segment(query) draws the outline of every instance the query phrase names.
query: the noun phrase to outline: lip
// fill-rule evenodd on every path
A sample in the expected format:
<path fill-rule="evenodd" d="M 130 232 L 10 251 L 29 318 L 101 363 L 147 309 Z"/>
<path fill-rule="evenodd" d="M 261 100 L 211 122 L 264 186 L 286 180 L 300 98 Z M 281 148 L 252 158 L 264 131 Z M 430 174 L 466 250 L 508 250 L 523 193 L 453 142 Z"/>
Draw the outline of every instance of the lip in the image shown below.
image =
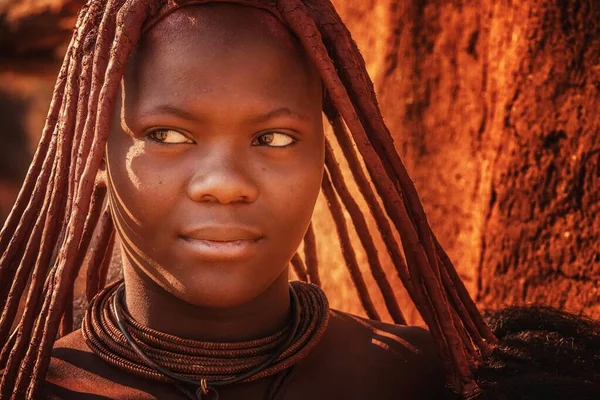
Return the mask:
<path fill-rule="evenodd" d="M 247 258 L 253 255 L 259 242 L 264 238 L 259 231 L 251 228 L 235 226 L 211 226 L 187 230 L 180 236 L 180 240 L 185 247 L 193 252 L 198 257 L 205 260 L 229 260 Z"/>
<path fill-rule="evenodd" d="M 191 229 L 183 231 L 181 236 L 186 239 L 215 242 L 254 241 L 260 239 L 262 236 L 261 232 L 253 228 L 241 226 L 235 226 L 220 225 L 216 226 L 208 226 Z"/>

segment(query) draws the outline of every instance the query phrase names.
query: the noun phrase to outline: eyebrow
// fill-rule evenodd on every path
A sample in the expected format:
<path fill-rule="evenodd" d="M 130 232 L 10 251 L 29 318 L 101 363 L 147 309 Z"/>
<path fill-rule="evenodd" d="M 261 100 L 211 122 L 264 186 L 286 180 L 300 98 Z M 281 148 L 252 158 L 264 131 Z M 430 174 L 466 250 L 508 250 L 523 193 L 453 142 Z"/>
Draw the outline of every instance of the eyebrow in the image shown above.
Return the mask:
<path fill-rule="evenodd" d="M 150 111 L 142 114 L 141 117 L 145 117 L 160 113 L 171 114 L 186 120 L 196 122 L 204 120 L 201 116 L 195 115 L 179 107 L 168 104 L 162 104 L 155 107 Z M 280 107 L 263 114 L 254 116 L 250 118 L 251 122 L 256 123 L 261 123 L 266 122 L 272 119 L 283 117 L 290 117 L 298 120 L 305 121 L 309 119 L 303 114 L 295 113 L 287 107 Z"/>
<path fill-rule="evenodd" d="M 156 114 L 171 114 L 186 120 L 193 121 L 198 121 L 199 119 L 198 117 L 186 111 L 181 108 L 168 104 L 161 104 L 151 109 L 150 111 L 142 113 L 140 117 L 148 117 L 152 116 Z"/>
<path fill-rule="evenodd" d="M 269 113 L 252 118 L 253 122 L 259 123 L 269 121 L 267 120 L 274 119 L 280 117 L 290 117 L 304 121 L 308 119 L 305 115 L 296 113 L 292 111 L 286 107 L 281 107 L 268 112 Z"/>

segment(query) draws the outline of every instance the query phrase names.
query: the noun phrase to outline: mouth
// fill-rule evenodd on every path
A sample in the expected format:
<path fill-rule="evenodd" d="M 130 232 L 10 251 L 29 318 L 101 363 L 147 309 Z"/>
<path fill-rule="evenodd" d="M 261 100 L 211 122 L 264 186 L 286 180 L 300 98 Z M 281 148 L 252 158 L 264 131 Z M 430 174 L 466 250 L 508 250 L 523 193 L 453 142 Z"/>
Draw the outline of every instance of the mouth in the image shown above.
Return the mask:
<path fill-rule="evenodd" d="M 231 260 L 249 258 L 255 253 L 257 246 L 264 238 L 258 230 L 243 227 L 213 226 L 211 227 L 204 227 L 186 231 L 179 236 L 180 241 L 184 246 L 198 257 L 204 260 Z"/>

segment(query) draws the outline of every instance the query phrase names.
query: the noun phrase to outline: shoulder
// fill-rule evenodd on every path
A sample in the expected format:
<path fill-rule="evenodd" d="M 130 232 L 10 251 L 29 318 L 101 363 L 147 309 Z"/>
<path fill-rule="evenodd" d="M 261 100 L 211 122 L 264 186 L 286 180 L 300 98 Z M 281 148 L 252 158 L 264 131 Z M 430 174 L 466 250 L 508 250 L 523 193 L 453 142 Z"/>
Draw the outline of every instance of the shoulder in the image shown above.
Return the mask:
<path fill-rule="evenodd" d="M 395 399 L 401 394 L 403 398 L 417 399 L 450 399 L 454 397 L 444 387 L 444 374 L 432 337 L 426 329 L 414 326 L 402 326 L 373 321 L 338 311 L 332 310 L 328 329 L 322 340 L 302 368 L 307 380 L 312 379 L 316 382 L 321 382 L 331 393 L 323 398 L 362 398 Z"/>
<path fill-rule="evenodd" d="M 149 399 L 147 392 L 135 389 L 135 382 L 116 369 L 105 362 L 92 352 L 80 329 L 56 341 L 53 348 L 51 360 L 46 378 L 45 394 L 47 399 L 83 399 L 94 400 L 123 398 L 134 399 Z"/>

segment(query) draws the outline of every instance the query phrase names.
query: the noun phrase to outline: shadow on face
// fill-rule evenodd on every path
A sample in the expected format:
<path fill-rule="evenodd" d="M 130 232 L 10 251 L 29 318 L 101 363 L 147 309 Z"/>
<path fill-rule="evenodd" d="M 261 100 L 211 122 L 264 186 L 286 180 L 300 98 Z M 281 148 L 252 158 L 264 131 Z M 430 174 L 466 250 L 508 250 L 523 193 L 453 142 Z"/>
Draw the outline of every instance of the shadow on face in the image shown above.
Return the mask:
<path fill-rule="evenodd" d="M 318 74 L 291 33 L 270 13 L 244 6 L 228 4 L 207 4 L 178 10 L 161 21 L 146 34 L 129 65 L 107 147 L 107 161 L 111 206 L 125 255 L 125 268 L 134 268 L 180 299 L 195 305 L 215 307 L 228 307 L 242 304 L 263 292 L 286 272 L 288 263 L 306 232 L 320 188 L 323 173 L 324 141 L 322 122 L 322 86 Z"/>

